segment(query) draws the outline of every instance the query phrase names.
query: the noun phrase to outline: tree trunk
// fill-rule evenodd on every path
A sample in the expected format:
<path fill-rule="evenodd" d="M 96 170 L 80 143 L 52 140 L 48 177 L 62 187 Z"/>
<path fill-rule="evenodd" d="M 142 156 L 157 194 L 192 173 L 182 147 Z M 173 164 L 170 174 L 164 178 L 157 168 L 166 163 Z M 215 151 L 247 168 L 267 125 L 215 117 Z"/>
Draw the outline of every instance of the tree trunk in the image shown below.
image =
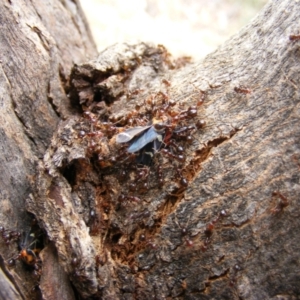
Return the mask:
<path fill-rule="evenodd" d="M 74 62 L 82 62 L 96 55 L 96 48 L 78 2 L 70 1 L 35 1 L 0 1 L 0 47 L 1 65 L 0 76 L 1 98 L 1 112 L 0 116 L 1 130 L 0 140 L 1 142 L 0 171 L 2 175 L 0 179 L 0 188 L 1 210 L 0 215 L 1 225 L 5 227 L 6 233 L 10 230 L 27 231 L 30 226 L 30 218 L 26 212 L 25 201 L 32 189 L 32 182 L 35 175 L 37 162 L 42 159 L 60 119 L 67 118 L 71 111 L 69 101 L 65 91 L 65 84 L 67 77 Z M 32 289 L 37 281 L 25 270 L 21 263 L 11 270 L 14 275 L 15 284 L 23 298 L 32 299 Z M 12 242 L 8 247 L 1 241 L 0 246 L 2 257 L 7 260 L 18 254 L 17 243 Z M 6 295 L 0 299 L 10 299 Z"/>
<path fill-rule="evenodd" d="M 15 245 L 5 234 L 9 228 L 27 228 L 30 220 L 24 209 L 34 214 L 47 237 L 40 255 L 42 270 L 36 284 L 44 299 L 100 298 L 105 299 L 293 299 L 299 295 L 299 222 L 298 213 L 300 153 L 299 126 L 299 3 L 284 0 L 270 2 L 252 23 L 201 62 L 191 63 L 185 58 L 174 61 L 164 48 L 141 43 L 116 45 L 99 54 L 97 59 L 84 63 L 84 54 L 94 56 L 95 50 L 80 12 L 70 15 L 75 7 L 53 2 L 46 12 L 39 1 L 22 9 L 24 17 L 18 18 L 19 6 L 8 3 L 1 8 L 1 24 L 6 24 L 1 33 L 2 73 L 0 86 L 4 89 L 2 106 L 8 113 L 2 113 L 2 161 L 1 198 L 2 202 L 3 240 L 11 242 L 9 248 L 1 243 L 1 252 L 6 261 Z M 29 288 L 34 280 L 21 263 L 11 270 L 3 263 L 1 267 L 23 298 L 30 299 Z M 61 33 L 52 21 L 53 16 L 67 27 Z M 148 145 L 142 141 L 154 134 Z M 129 153 L 134 144 L 139 152 Z M 158 129 L 156 122 L 162 123 L 162 133 Z M 74 62 L 70 78 L 66 75 Z"/>

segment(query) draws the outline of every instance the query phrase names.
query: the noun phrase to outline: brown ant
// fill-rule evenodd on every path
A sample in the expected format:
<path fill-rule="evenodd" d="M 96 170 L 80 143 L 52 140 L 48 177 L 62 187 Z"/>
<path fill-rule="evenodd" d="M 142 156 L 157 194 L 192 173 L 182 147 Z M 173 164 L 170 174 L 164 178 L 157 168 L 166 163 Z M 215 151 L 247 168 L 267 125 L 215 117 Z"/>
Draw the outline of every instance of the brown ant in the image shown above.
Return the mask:
<path fill-rule="evenodd" d="M 135 182 L 132 184 L 135 184 L 139 191 L 143 193 L 148 191 L 149 186 L 147 180 L 149 176 L 149 168 L 145 167 L 141 168 L 137 168 L 136 170 L 135 177 Z M 130 191 L 130 188 L 129 189 Z"/>
<path fill-rule="evenodd" d="M 173 119 L 173 121 L 177 122 L 183 120 L 194 118 L 197 116 L 197 108 L 196 106 L 192 106 L 190 107 L 186 110 L 181 112 L 176 116 Z"/>
<path fill-rule="evenodd" d="M 77 267 L 79 264 L 79 259 L 77 257 L 73 257 L 71 260 L 71 264 L 73 267 Z"/>
<path fill-rule="evenodd" d="M 201 91 L 200 97 L 201 98 L 197 99 L 197 107 L 202 106 L 206 97 L 206 93 L 202 92 Z"/>
<path fill-rule="evenodd" d="M 138 95 L 140 93 L 144 91 L 145 90 L 139 89 L 137 89 L 132 91 L 128 90 L 128 92 L 126 94 L 126 98 L 128 99 L 132 98 L 132 96 Z"/>
<path fill-rule="evenodd" d="M 120 169 L 118 175 L 119 182 L 120 181 L 122 182 L 126 180 L 128 176 L 127 172 L 123 169 Z"/>
<path fill-rule="evenodd" d="M 198 107 L 202 105 L 207 96 L 207 92 L 203 91 L 199 89 L 193 85 L 195 90 L 197 90 L 197 92 L 198 92 L 200 96 L 199 99 L 197 96 L 197 105 Z"/>
<path fill-rule="evenodd" d="M 103 266 L 106 263 L 107 259 L 107 255 L 105 251 L 102 255 L 98 254 L 95 257 L 96 265 L 97 269 L 99 266 Z"/>
<path fill-rule="evenodd" d="M 152 249 L 157 249 L 158 247 L 158 245 L 154 242 L 152 240 L 148 240 L 147 243 L 148 246 Z"/>
<path fill-rule="evenodd" d="M 195 131 L 195 126 L 193 125 L 189 125 L 191 126 L 184 126 L 174 130 L 173 132 L 173 136 L 178 139 L 178 138 L 187 140 L 189 136 L 190 138 L 190 134 L 194 129 Z"/>
<path fill-rule="evenodd" d="M 234 87 L 234 90 L 236 93 L 249 94 L 251 93 L 251 90 L 250 89 L 243 86 L 238 86 L 240 87 Z"/>
<path fill-rule="evenodd" d="M 182 237 L 184 237 L 186 244 L 188 247 L 192 247 L 193 246 L 193 242 L 189 237 L 189 233 L 187 229 L 188 228 L 182 227 L 181 229 L 181 233 Z"/>
<path fill-rule="evenodd" d="M 184 155 L 178 154 L 180 155 L 176 155 L 172 153 L 166 149 L 162 149 L 161 152 L 163 155 L 168 157 L 169 158 L 177 160 L 177 161 L 182 163 L 186 160 L 185 159 Z"/>
<path fill-rule="evenodd" d="M 157 167 L 157 174 L 158 182 L 158 186 L 161 187 L 164 185 L 164 181 L 162 171 L 162 167 L 163 166 L 159 165 Z"/>
<path fill-rule="evenodd" d="M 16 241 L 21 237 L 21 233 L 17 231 L 13 230 L 9 230 L 4 228 L 3 226 L 0 226 L 0 233 L 2 238 L 6 245 L 9 245 L 12 241 Z"/>
<path fill-rule="evenodd" d="M 170 109 L 176 105 L 176 102 L 173 100 L 169 99 L 169 97 L 161 91 L 156 94 L 155 98 L 160 98 L 161 100 L 161 104 L 160 106 L 156 105 L 153 110 L 157 116 L 159 118 L 165 115 L 166 114 L 172 117 L 172 116 L 176 113 L 170 110 Z"/>
<path fill-rule="evenodd" d="M 127 152 L 126 145 L 122 145 L 118 152 L 119 152 L 117 156 L 112 156 L 108 159 L 101 157 L 101 160 L 108 161 L 110 161 L 110 165 L 125 165 L 133 163 L 136 161 L 136 157 L 137 157 L 135 153 L 131 153 Z M 127 174 L 122 171 L 124 171 L 124 169 L 121 169 L 120 172 L 123 172 L 124 180 L 127 176 Z"/>
<path fill-rule="evenodd" d="M 137 169 L 138 173 L 136 175 L 136 179 L 139 180 L 145 181 L 148 178 L 149 174 L 149 168 L 145 167 L 141 168 L 139 168 Z"/>
<path fill-rule="evenodd" d="M 170 80 L 169 82 L 167 79 L 162 79 L 162 83 L 166 85 L 167 87 L 171 86 Z"/>
<path fill-rule="evenodd" d="M 86 133 L 85 132 L 84 137 L 85 135 L 91 137 L 96 137 L 97 139 L 101 139 L 103 136 L 104 138 L 104 136 L 103 132 L 98 130 L 99 131 L 94 131 Z M 81 130 L 80 132 L 82 132 Z"/>
<path fill-rule="evenodd" d="M 175 170 L 176 174 L 175 176 L 178 180 L 179 178 L 179 183 L 181 187 L 186 188 L 187 188 L 188 184 L 188 180 L 184 177 L 182 173 L 182 169 L 176 168 Z"/>
<path fill-rule="evenodd" d="M 104 133 L 105 133 L 106 137 L 110 138 L 117 132 L 117 128 L 113 123 L 107 122 L 102 122 L 101 124 L 101 128 Z"/>
<path fill-rule="evenodd" d="M 83 116 L 84 118 L 89 120 L 91 123 L 95 123 L 97 120 L 97 116 L 93 113 L 89 111 L 85 111 L 84 113 L 83 111 Z"/>
<path fill-rule="evenodd" d="M 149 189 L 149 184 L 146 182 L 141 183 L 143 184 L 139 184 L 138 189 L 140 193 L 147 193 Z"/>
<path fill-rule="evenodd" d="M 121 204 L 126 204 L 128 202 L 141 202 L 141 199 L 139 197 L 126 195 L 122 194 L 120 194 L 118 198 L 118 202 Z"/>
<path fill-rule="evenodd" d="M 289 38 L 290 41 L 296 41 L 300 40 L 300 35 L 290 35 Z"/>
<path fill-rule="evenodd" d="M 134 182 L 132 182 L 128 185 L 128 189 L 130 192 L 134 192 L 138 190 L 140 191 L 138 192 L 147 192 L 148 190 L 148 183 L 143 180 L 138 180 L 138 178 L 136 178 Z"/>
<path fill-rule="evenodd" d="M 201 129 L 205 127 L 206 125 L 206 121 L 201 119 L 202 120 L 197 120 L 197 123 L 196 121 L 195 125 L 197 129 Z"/>
<path fill-rule="evenodd" d="M 133 192 L 136 191 L 137 187 L 138 186 L 134 183 L 130 183 L 129 185 L 129 189 L 128 187 L 129 191 Z"/>
<path fill-rule="evenodd" d="M 80 261 L 77 257 L 73 257 L 71 260 L 71 266 L 74 268 L 72 274 L 76 279 L 77 277 L 77 280 L 82 281 L 86 278 L 84 277 L 86 276 L 82 275 L 83 267 L 78 266 L 80 265 Z"/>
<path fill-rule="evenodd" d="M 227 214 L 226 210 L 221 210 L 221 211 L 218 215 L 216 219 L 213 220 L 207 224 L 205 229 L 204 232 L 205 238 L 204 243 L 202 246 L 202 250 L 203 252 L 207 250 L 208 246 L 211 242 L 211 238 L 213 234 L 215 227 L 215 225 L 220 221 L 218 220 L 222 219 L 222 218 L 227 216 Z"/>
<path fill-rule="evenodd" d="M 193 247 L 193 243 L 194 244 L 191 238 L 190 237 L 190 232 L 188 228 L 186 227 L 181 226 L 178 222 L 176 216 L 175 218 L 175 222 L 178 226 L 180 229 L 180 234 L 182 238 L 185 242 L 186 246 L 191 247 Z"/>
<path fill-rule="evenodd" d="M 153 250 L 158 248 L 158 246 L 155 242 L 154 243 L 152 239 L 147 238 L 147 235 L 145 233 L 141 233 L 138 237 L 138 239 L 141 244 L 140 246 L 139 244 L 139 248 L 142 248 L 146 246 L 149 248 L 153 249 Z"/>
<path fill-rule="evenodd" d="M 174 148 L 177 153 L 183 153 L 185 149 L 181 146 L 177 144 L 176 144 L 174 140 L 170 140 L 169 145 L 173 148 Z"/>
<path fill-rule="evenodd" d="M 282 195 L 279 191 L 276 191 L 272 193 L 272 196 L 278 196 L 280 198 L 279 201 L 275 207 L 270 211 L 274 214 L 277 214 L 283 211 L 283 209 L 289 205 L 289 202 L 287 198 Z"/>

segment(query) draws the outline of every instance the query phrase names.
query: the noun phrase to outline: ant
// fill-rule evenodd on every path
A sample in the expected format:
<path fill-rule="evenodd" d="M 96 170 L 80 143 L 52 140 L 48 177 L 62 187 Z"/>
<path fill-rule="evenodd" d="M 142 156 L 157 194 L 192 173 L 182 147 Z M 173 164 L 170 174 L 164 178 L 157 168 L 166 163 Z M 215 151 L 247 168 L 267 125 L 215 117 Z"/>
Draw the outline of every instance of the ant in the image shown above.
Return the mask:
<path fill-rule="evenodd" d="M 90 137 L 102 138 L 104 136 L 103 132 L 98 130 L 99 131 L 94 131 L 86 133 L 84 133 L 84 135 L 86 135 Z M 83 134 L 82 132 L 81 130 L 79 133 L 80 134 L 82 135 Z"/>
<path fill-rule="evenodd" d="M 218 223 L 220 219 L 227 216 L 227 214 L 226 210 L 221 210 L 221 211 L 218 215 L 216 219 L 213 220 L 207 224 L 205 230 L 204 229 L 205 240 L 203 245 L 202 246 L 202 250 L 203 252 L 206 251 L 208 246 L 211 242 L 211 238 L 213 234 L 216 224 Z"/>
<path fill-rule="evenodd" d="M 147 179 L 149 175 L 149 168 L 145 167 L 141 168 L 137 168 L 138 173 L 136 175 L 136 180 L 140 180 L 143 181 L 147 180 Z"/>
<path fill-rule="evenodd" d="M 197 120 L 197 123 L 196 121 L 195 125 L 197 129 L 201 129 L 205 127 L 206 125 L 206 121 L 201 119 L 202 120 Z"/>
<path fill-rule="evenodd" d="M 176 168 L 175 171 L 176 173 L 175 178 L 176 176 L 178 180 L 179 178 L 179 183 L 181 187 L 186 188 L 188 187 L 188 180 L 184 177 L 182 173 L 182 169 Z"/>
<path fill-rule="evenodd" d="M 122 194 L 120 194 L 118 198 L 118 202 L 122 204 L 124 204 L 128 202 L 141 202 L 141 199 L 139 197 L 126 195 Z"/>
<path fill-rule="evenodd" d="M 6 261 L 9 267 L 13 267 L 16 263 L 17 260 L 21 260 L 25 265 L 34 270 L 33 275 L 39 278 L 41 270 L 41 262 L 38 256 L 43 246 L 43 243 L 41 239 L 42 234 L 41 230 L 37 224 L 37 221 L 34 217 L 31 222 L 31 226 L 28 232 L 23 232 L 23 236 L 19 231 L 6 229 L 2 226 L 0 226 L 0 233 L 5 244 L 8 245 L 13 241 L 17 241 L 19 253 Z"/>
<path fill-rule="evenodd" d="M 194 244 L 191 238 L 190 237 L 190 231 L 187 227 L 181 226 L 177 220 L 177 218 L 175 215 L 175 219 L 174 221 L 180 229 L 180 233 L 181 237 L 185 242 L 186 246 L 191 247 L 193 247 L 193 243 Z"/>
<path fill-rule="evenodd" d="M 167 79 L 162 79 L 162 83 L 166 85 L 167 87 L 171 86 L 170 80 L 169 82 Z"/>
<path fill-rule="evenodd" d="M 199 98 L 197 97 L 197 105 L 198 107 L 202 105 L 207 96 L 207 92 L 202 90 L 201 90 L 194 85 L 192 84 L 195 90 L 197 91 L 197 96 L 198 94 L 198 92 L 200 96 Z"/>
<path fill-rule="evenodd" d="M 300 40 L 300 35 L 290 35 L 289 38 L 290 41 L 296 41 Z"/>
<path fill-rule="evenodd" d="M 177 144 L 176 144 L 174 140 L 170 140 L 169 142 L 169 146 L 170 146 L 178 153 L 183 153 L 185 149 L 181 146 Z"/>
<path fill-rule="evenodd" d="M 142 247 L 145 245 L 150 248 L 150 249 L 155 250 L 159 247 L 158 246 L 152 239 L 148 239 L 145 234 L 140 234 L 139 237 L 139 241 L 142 242 L 141 248 Z"/>
<path fill-rule="evenodd" d="M 158 107 L 157 103 L 154 110 L 156 113 L 158 118 L 165 115 L 166 114 L 170 116 L 171 117 L 176 114 L 175 112 L 170 110 L 170 109 L 176 105 L 176 102 L 173 100 L 169 99 L 169 97 L 162 92 L 161 91 L 156 94 L 156 98 L 160 96 L 161 101 L 161 105 L 162 106 Z"/>
<path fill-rule="evenodd" d="M 203 104 L 206 97 L 206 93 L 202 92 L 201 91 L 201 96 L 200 97 L 197 101 L 197 107 L 201 106 Z"/>
<path fill-rule="evenodd" d="M 162 166 L 160 165 L 158 165 L 157 168 L 157 174 L 158 182 L 158 186 L 161 187 L 164 185 L 164 182 L 162 170 Z"/>
<path fill-rule="evenodd" d="M 0 226 L 0 233 L 2 238 L 6 245 L 9 245 L 12 241 L 16 241 L 17 240 L 21 237 L 21 233 L 17 231 L 13 230 L 10 230 L 6 229 L 2 226 Z"/>
<path fill-rule="evenodd" d="M 101 253 L 103 254 L 98 254 L 95 256 L 96 266 L 98 269 L 101 265 L 102 267 L 107 261 L 107 256 L 106 252 Z"/>
<path fill-rule="evenodd" d="M 188 109 L 181 112 L 176 116 L 172 120 L 176 122 L 189 119 L 194 118 L 197 116 L 198 111 L 196 106 L 190 106 Z"/>
<path fill-rule="evenodd" d="M 173 133 L 174 137 L 178 139 L 187 140 L 187 141 L 191 139 L 192 139 L 190 133 L 195 130 L 195 126 L 193 125 L 189 125 L 191 126 L 184 126 L 174 130 Z"/>
<path fill-rule="evenodd" d="M 131 183 L 129 186 L 129 190 L 134 191 L 137 187 L 140 192 L 147 192 L 149 187 L 148 180 L 150 172 L 150 169 L 147 167 L 139 168 L 137 167 L 135 172 L 135 176 L 134 183 Z M 130 187 L 133 186 L 136 188 L 133 190 L 131 190 Z"/>
<path fill-rule="evenodd" d="M 25 265 L 33 269 L 33 275 L 40 278 L 41 272 L 41 262 L 38 255 L 41 250 L 42 246 L 42 242 L 40 239 L 41 234 L 40 229 L 35 226 L 26 234 L 24 234 L 23 240 L 19 243 L 18 247 L 20 252 L 15 256 L 7 260 L 8 266 L 13 267 L 17 260 L 21 260 Z M 15 231 L 15 234 L 16 239 L 20 239 L 21 235 Z M 7 244 L 8 241 L 6 236 L 3 237 Z"/>
<path fill-rule="evenodd" d="M 147 243 L 148 247 L 154 250 L 158 248 L 157 242 L 156 244 L 153 240 L 148 239 L 150 240 L 147 240 Z"/>
<path fill-rule="evenodd" d="M 81 262 L 77 257 L 73 257 L 71 260 L 71 265 L 73 268 L 73 270 L 72 275 L 79 281 L 84 281 L 85 277 L 84 273 L 83 275 L 83 270 L 84 268 L 79 266 Z"/>
<path fill-rule="evenodd" d="M 117 128 L 113 123 L 107 122 L 102 122 L 101 124 L 101 128 L 102 130 L 108 138 L 110 138 L 116 133 L 117 129 Z"/>
<path fill-rule="evenodd" d="M 134 90 L 128 90 L 126 94 L 126 98 L 129 99 L 133 98 L 133 96 L 135 96 L 144 91 L 145 90 L 140 89 L 136 89 Z"/>
<path fill-rule="evenodd" d="M 176 155 L 172 153 L 166 149 L 162 149 L 161 152 L 163 155 L 168 157 L 168 158 L 177 160 L 177 161 L 182 163 L 186 160 L 185 159 L 184 155 L 178 154 L 180 155 Z"/>
<path fill-rule="evenodd" d="M 188 247 L 192 247 L 193 246 L 193 242 L 189 237 L 189 233 L 187 228 L 183 227 L 181 229 L 181 233 L 182 237 L 184 237 L 186 244 Z"/>
<path fill-rule="evenodd" d="M 95 123 L 97 120 L 97 116 L 93 113 L 90 111 L 87 111 L 83 112 L 83 117 L 88 120 L 92 123 Z"/>
<path fill-rule="evenodd" d="M 287 198 L 282 195 L 279 191 L 276 191 L 272 193 L 272 196 L 278 196 L 280 198 L 278 203 L 277 204 L 271 211 L 273 214 L 277 214 L 283 211 L 283 209 L 289 205 L 289 202 Z"/>
<path fill-rule="evenodd" d="M 251 90 L 249 88 L 242 86 L 238 86 L 240 87 L 234 87 L 234 90 L 236 93 L 249 94 L 251 93 Z"/>

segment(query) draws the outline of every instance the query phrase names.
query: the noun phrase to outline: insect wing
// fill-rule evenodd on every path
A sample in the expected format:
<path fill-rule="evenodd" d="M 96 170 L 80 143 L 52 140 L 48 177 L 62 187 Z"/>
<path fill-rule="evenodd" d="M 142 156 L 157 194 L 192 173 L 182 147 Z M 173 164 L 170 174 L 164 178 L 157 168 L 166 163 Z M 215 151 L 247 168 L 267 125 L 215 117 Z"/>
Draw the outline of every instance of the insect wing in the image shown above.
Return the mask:
<path fill-rule="evenodd" d="M 136 136 L 138 135 L 149 128 L 151 126 L 136 126 L 138 127 L 130 128 L 128 129 L 123 132 L 119 133 L 116 137 L 116 142 L 119 143 L 124 143 L 128 142 Z"/>
<path fill-rule="evenodd" d="M 161 135 L 153 128 L 155 127 L 151 127 L 151 128 L 135 140 L 130 146 L 127 151 L 131 153 L 137 152 L 149 143 L 161 137 Z"/>

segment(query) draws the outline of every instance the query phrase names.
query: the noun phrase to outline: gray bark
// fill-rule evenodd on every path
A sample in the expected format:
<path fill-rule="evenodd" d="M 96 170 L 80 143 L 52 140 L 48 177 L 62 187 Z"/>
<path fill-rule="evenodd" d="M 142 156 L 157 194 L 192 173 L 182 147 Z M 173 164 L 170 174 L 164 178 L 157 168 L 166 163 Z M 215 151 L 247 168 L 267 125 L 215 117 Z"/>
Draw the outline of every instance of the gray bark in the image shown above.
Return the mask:
<path fill-rule="evenodd" d="M 25 201 L 32 190 L 37 163 L 43 156 L 49 144 L 60 119 L 65 118 L 70 114 L 70 104 L 65 91 L 65 83 L 71 68 L 74 62 L 79 63 L 96 55 L 96 48 L 93 42 L 84 16 L 78 3 L 73 1 L 0 1 L 0 55 L 1 59 L 0 80 L 1 95 L 0 116 L 1 132 L 0 136 L 1 150 L 0 161 L 1 210 L 0 215 L 1 225 L 10 230 L 27 231 L 30 226 L 30 218 L 26 212 Z M 32 289 L 37 281 L 25 270 L 22 264 L 17 264 L 16 268 L 11 270 L 22 294 L 28 299 L 32 299 Z M 18 251 L 16 241 L 7 246 L 1 240 L 0 251 L 5 260 L 17 255 Z"/>
<path fill-rule="evenodd" d="M 187 60 L 173 61 L 164 48 L 141 43 L 116 45 L 99 54 L 98 58 L 82 63 L 80 53 L 71 73 L 70 85 L 59 83 L 59 68 L 45 66 L 44 76 L 53 75 L 58 81 L 50 85 L 59 94 L 49 100 L 49 77 L 40 81 L 45 82 L 44 89 L 27 84 L 28 96 L 8 96 L 7 101 L 22 133 L 18 139 L 24 143 L 18 148 L 14 143 L 9 154 L 15 154 L 16 148 L 24 153 L 24 161 L 16 160 L 9 165 L 5 161 L 3 172 L 12 171 L 12 164 L 21 163 L 24 175 L 17 177 L 27 209 L 35 215 L 51 242 L 41 253 L 43 265 L 40 288 L 44 297 L 50 298 L 47 276 L 61 276 L 63 285 L 74 285 L 74 293 L 68 288 L 68 300 L 78 293 L 83 298 L 124 299 L 296 299 L 300 293 L 299 288 L 299 174 L 300 159 L 299 138 L 299 3 L 290 1 L 274 1 L 269 3 L 251 23 L 213 53 L 200 62 L 190 64 Z M 179 137 L 176 142 L 184 147 L 185 163 L 178 162 L 178 152 L 175 147 L 165 146 L 174 156 L 163 156 L 161 151 L 155 154 L 147 171 L 129 158 L 116 141 L 117 133 L 160 116 L 159 109 L 164 109 L 168 124 L 176 124 L 171 132 L 204 120 L 207 126 L 191 131 L 191 142 Z M 12 222 L 21 209 L 24 202 L 12 206 L 12 195 L 8 189 L 3 204 L 11 205 L 1 213 Z M 197 104 L 197 116 L 176 121 L 171 112 L 184 116 L 184 111 Z M 132 187 L 132 182 L 140 187 L 144 180 L 139 171 L 149 174 L 146 181 L 150 186 L 144 191 Z M 35 94 L 42 91 L 38 106 L 28 104 Z M 10 77 L 10 95 L 18 90 Z M 67 69 L 71 67 L 71 61 L 64 58 L 61 63 Z M 86 49 L 93 53 L 92 43 L 86 39 Z M 70 103 L 64 92 L 65 85 L 69 94 Z M 36 119 L 32 119 L 32 110 L 37 112 Z M 40 44 L 46 42 L 38 33 Z M 175 102 L 175 106 L 167 107 L 171 100 Z M 7 152 L 10 144 L 3 141 Z M 37 170 L 33 167 L 39 156 Z M 120 202 L 123 194 L 127 201 Z M 18 172 L 11 175 L 15 180 Z M 164 185 L 159 184 L 162 177 Z"/>

